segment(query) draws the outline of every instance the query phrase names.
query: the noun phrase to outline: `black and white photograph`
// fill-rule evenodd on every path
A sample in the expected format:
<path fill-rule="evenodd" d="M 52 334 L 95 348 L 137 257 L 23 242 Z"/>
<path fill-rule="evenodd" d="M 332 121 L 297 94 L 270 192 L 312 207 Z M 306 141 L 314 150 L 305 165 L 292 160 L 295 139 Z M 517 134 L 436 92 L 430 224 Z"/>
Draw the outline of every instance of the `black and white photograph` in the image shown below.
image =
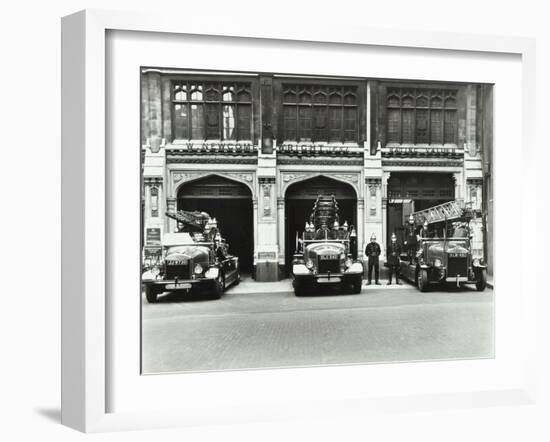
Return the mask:
<path fill-rule="evenodd" d="M 550 157 L 547 136 L 550 113 L 550 29 L 544 2 L 527 0 L 519 4 L 465 0 L 451 5 L 432 0 L 386 2 L 282 0 L 270 3 L 245 0 L 200 2 L 121 0 L 55 1 L 23 0 L 4 4 L 2 19 L 3 176 L 2 247 L 2 399 L 0 441 L 114 441 L 268 442 L 297 441 L 548 442 L 550 438 L 550 298 L 544 288 L 550 209 L 545 193 Z"/>
<path fill-rule="evenodd" d="M 154 67 L 141 67 L 141 152 L 141 374 L 488 358 L 494 357 L 494 321 L 492 216 L 493 85 L 422 80 L 341 77 L 258 72 L 228 72 Z"/>

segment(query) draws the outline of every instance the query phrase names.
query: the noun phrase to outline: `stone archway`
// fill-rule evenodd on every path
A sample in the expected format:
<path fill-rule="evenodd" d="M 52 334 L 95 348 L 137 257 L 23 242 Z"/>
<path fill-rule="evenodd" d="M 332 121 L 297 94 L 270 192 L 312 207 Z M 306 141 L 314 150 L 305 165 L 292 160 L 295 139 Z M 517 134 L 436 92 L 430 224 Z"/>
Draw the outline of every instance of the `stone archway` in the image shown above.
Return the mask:
<path fill-rule="evenodd" d="M 284 203 L 284 234 L 285 268 L 288 269 L 294 255 L 296 232 L 303 232 L 305 222 L 309 219 L 314 202 L 319 194 L 330 195 L 334 195 L 338 202 L 340 208 L 339 213 L 341 222 L 347 221 L 349 225 L 357 226 L 357 193 L 352 185 L 323 175 L 319 175 L 290 184 L 286 189 Z"/>
<path fill-rule="evenodd" d="M 178 187 L 176 205 L 177 210 L 197 210 L 206 212 L 217 219 L 221 234 L 229 244 L 230 252 L 239 258 L 242 272 L 251 272 L 253 264 L 254 242 L 254 230 L 252 192 L 246 184 L 217 175 L 209 175 L 209 176 L 186 182 Z"/>

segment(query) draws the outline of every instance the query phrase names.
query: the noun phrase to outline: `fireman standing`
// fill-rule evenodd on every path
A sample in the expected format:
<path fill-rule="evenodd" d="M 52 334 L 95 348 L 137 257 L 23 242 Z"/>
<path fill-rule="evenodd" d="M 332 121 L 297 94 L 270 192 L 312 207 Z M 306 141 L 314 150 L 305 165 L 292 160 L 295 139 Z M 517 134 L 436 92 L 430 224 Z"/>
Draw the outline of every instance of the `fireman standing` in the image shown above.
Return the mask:
<path fill-rule="evenodd" d="M 406 238 L 405 242 L 409 263 L 412 264 L 416 254 L 418 241 L 417 238 L 417 234 L 415 224 L 414 216 L 411 214 L 409 217 L 408 224 L 406 227 Z"/>
<path fill-rule="evenodd" d="M 379 257 L 381 253 L 380 245 L 376 241 L 376 237 L 374 233 L 371 236 L 370 241 L 367 245 L 365 249 L 365 254 L 368 258 L 368 285 L 370 285 L 372 280 L 372 273 L 374 267 L 375 284 L 380 285 L 379 280 Z"/>
<path fill-rule="evenodd" d="M 423 239 L 429 238 L 432 236 L 429 230 L 428 220 L 425 220 L 422 227 L 419 232 L 419 237 Z"/>
<path fill-rule="evenodd" d="M 393 274 L 395 274 L 396 285 L 400 285 L 399 278 L 400 262 L 400 258 L 401 248 L 397 241 L 396 234 L 392 232 L 391 241 L 387 248 L 387 258 L 389 270 L 389 279 L 387 284 L 391 286 L 392 278 Z"/>

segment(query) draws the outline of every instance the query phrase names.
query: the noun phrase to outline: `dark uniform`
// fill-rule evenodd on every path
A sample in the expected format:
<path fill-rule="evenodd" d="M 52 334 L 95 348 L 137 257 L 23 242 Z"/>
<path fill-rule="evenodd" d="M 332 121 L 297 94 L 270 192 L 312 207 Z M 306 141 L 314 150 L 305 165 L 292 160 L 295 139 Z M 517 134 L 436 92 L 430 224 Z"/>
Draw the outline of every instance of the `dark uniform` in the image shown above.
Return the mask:
<path fill-rule="evenodd" d="M 414 224 L 409 224 L 406 228 L 406 241 L 407 249 L 406 247 L 408 257 L 411 265 L 415 257 L 417 248 L 417 237 L 416 230 Z"/>
<path fill-rule="evenodd" d="M 400 255 L 401 249 L 400 245 L 396 242 L 390 242 L 387 249 L 387 253 L 389 272 L 389 280 L 388 284 L 391 284 L 392 279 L 392 275 L 395 274 L 396 283 L 399 284 Z"/>
<path fill-rule="evenodd" d="M 216 254 L 217 258 L 221 261 L 225 260 L 227 257 L 228 248 L 227 244 L 222 242 L 222 243 L 219 244 L 216 250 Z"/>
<path fill-rule="evenodd" d="M 381 253 L 381 249 L 379 245 L 376 241 L 372 241 L 368 243 L 365 249 L 365 254 L 368 258 L 368 283 L 371 283 L 372 277 L 372 271 L 374 267 L 375 281 L 377 285 L 379 282 L 379 256 Z"/>

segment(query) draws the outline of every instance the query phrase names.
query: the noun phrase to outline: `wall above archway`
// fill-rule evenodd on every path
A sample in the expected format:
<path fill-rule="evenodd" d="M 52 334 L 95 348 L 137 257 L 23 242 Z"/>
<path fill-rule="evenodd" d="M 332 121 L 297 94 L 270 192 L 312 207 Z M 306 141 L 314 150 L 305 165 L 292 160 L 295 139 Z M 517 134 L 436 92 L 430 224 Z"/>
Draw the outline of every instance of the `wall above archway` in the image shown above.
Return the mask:
<path fill-rule="evenodd" d="M 361 171 L 353 172 L 306 172 L 280 171 L 279 194 L 282 197 L 286 197 L 287 190 L 292 186 L 297 183 L 319 177 L 323 177 L 347 184 L 355 191 L 355 197 L 358 199 L 362 198 L 363 194 L 363 186 L 361 184 Z"/>
<path fill-rule="evenodd" d="M 229 171 L 217 171 L 213 172 L 193 171 L 171 170 L 169 180 L 170 185 L 168 197 L 176 198 L 181 187 L 185 184 L 193 181 L 200 180 L 210 177 L 220 177 L 241 183 L 247 186 L 251 193 L 252 199 L 256 199 L 256 187 L 254 181 L 255 177 L 255 173 L 246 171 L 241 172 Z"/>

